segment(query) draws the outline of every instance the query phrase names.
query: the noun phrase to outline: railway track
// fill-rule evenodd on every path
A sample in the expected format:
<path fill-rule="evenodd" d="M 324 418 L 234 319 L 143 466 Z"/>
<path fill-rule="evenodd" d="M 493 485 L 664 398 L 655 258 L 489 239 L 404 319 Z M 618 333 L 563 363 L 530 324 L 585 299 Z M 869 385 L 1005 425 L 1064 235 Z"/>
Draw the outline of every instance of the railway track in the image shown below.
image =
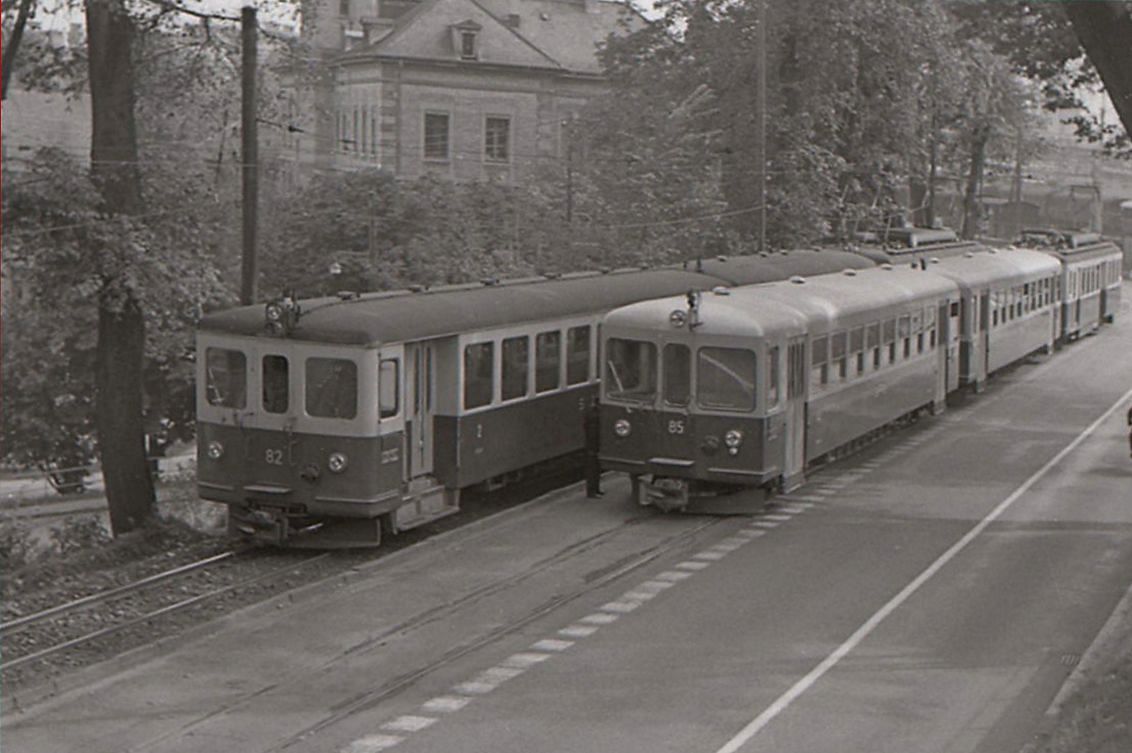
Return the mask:
<path fill-rule="evenodd" d="M 189 608 L 270 579 L 331 556 L 329 552 L 308 556 L 296 563 L 292 552 L 263 554 L 262 550 L 236 549 L 215 555 L 117 587 L 76 599 L 0 624 L 0 634 L 4 638 L 6 662 L 0 663 L 0 672 L 7 672 L 40 660 L 46 659 L 141 624 L 181 612 Z M 111 605 L 135 598 L 147 591 L 159 588 L 166 590 L 178 580 L 201 573 L 223 563 L 233 563 L 247 556 L 264 558 L 277 557 L 287 560 L 283 565 L 258 569 L 248 577 L 238 577 L 232 582 L 154 607 L 146 603 L 139 609 L 108 609 Z M 22 644 L 12 638 L 31 628 L 53 622 L 59 626 L 53 632 L 61 634 L 62 640 L 57 640 L 42 648 L 21 652 Z M 38 638 L 26 645 L 39 645 Z M 92 631 L 86 628 L 90 625 L 100 625 Z M 75 615 L 84 615 L 85 619 L 75 619 Z"/>

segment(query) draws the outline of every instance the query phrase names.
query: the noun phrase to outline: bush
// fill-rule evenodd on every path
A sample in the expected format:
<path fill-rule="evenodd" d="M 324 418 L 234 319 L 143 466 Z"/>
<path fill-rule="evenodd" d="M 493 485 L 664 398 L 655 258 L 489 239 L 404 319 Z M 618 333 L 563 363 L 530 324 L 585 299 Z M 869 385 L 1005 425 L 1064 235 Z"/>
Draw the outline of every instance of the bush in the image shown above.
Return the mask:
<path fill-rule="evenodd" d="M 8 515 L 3 515 L 0 519 L 0 566 L 7 572 L 20 568 L 31 561 L 35 547 L 29 526 L 21 519 Z"/>

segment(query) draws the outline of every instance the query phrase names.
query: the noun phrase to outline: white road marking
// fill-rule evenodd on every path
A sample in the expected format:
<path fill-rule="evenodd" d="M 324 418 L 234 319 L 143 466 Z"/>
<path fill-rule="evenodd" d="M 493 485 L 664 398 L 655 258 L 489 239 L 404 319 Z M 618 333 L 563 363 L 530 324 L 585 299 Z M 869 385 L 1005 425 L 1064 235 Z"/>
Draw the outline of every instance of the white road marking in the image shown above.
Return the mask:
<path fill-rule="evenodd" d="M 640 584 L 633 590 L 640 590 L 656 592 L 658 593 L 671 587 L 675 584 L 670 581 L 657 579 L 653 579 Z"/>
<path fill-rule="evenodd" d="M 633 590 L 622 595 L 622 600 L 633 602 L 642 602 L 650 600 L 656 596 L 658 592 L 648 591 Z"/>
<path fill-rule="evenodd" d="M 691 573 L 684 571 L 679 571 L 670 570 L 661 573 L 654 577 L 658 580 L 664 580 L 674 582 L 682 580 L 691 577 Z"/>
<path fill-rule="evenodd" d="M 433 712 L 451 713 L 460 710 L 470 702 L 470 698 L 453 696 L 438 696 L 424 703 L 421 708 L 426 711 Z"/>
<path fill-rule="evenodd" d="M 765 531 L 748 529 L 742 529 L 736 532 L 737 535 L 743 537 L 749 541 L 759 537 L 765 535 Z"/>
<path fill-rule="evenodd" d="M 777 521 L 757 520 L 752 523 L 752 525 L 762 528 L 775 528 L 781 524 Z"/>
<path fill-rule="evenodd" d="M 675 567 L 685 570 L 702 570 L 709 566 L 710 563 L 691 560 L 676 564 Z"/>
<path fill-rule="evenodd" d="M 796 496 L 785 496 L 781 498 L 792 503 L 801 502 L 814 503 L 821 502 L 825 502 L 824 496 L 810 495 L 800 495 Z"/>
<path fill-rule="evenodd" d="M 521 652 L 512 655 L 500 663 L 504 666 L 522 668 L 528 668 L 544 661 L 550 658 L 550 654 L 545 653 L 525 652 Z"/>
<path fill-rule="evenodd" d="M 382 729 L 397 732 L 414 732 L 422 730 L 430 726 L 438 720 L 433 717 L 429 717 L 410 715 L 404 715 L 382 725 Z"/>
<path fill-rule="evenodd" d="M 596 632 L 598 628 L 593 626 L 579 624 L 575 624 L 559 630 L 557 634 L 573 638 L 578 638 L 587 637 Z"/>
<path fill-rule="evenodd" d="M 726 552 L 715 551 L 709 549 L 697 553 L 693 555 L 693 558 L 697 560 L 716 561 L 723 559 L 726 555 Z"/>
<path fill-rule="evenodd" d="M 767 520 L 783 522 L 790 520 L 792 517 L 792 515 L 786 514 L 763 514 L 760 519 Z"/>
<path fill-rule="evenodd" d="M 554 639 L 544 639 L 532 644 L 531 648 L 538 651 L 544 651 L 561 652 L 574 645 L 573 641 L 560 640 Z"/>
<path fill-rule="evenodd" d="M 941 569 L 959 554 L 991 524 L 1005 513 L 1018 499 L 1076 448 L 1116 411 L 1132 397 L 1131 389 L 1050 460 L 1027 479 L 962 537 L 923 571 L 862 625 L 843 643 L 812 670 L 798 681 L 719 749 L 715 753 L 734 753 L 757 734 L 808 690 L 872 633 L 879 624 L 911 597 Z"/>
<path fill-rule="evenodd" d="M 601 610 L 621 614 L 626 614 L 635 610 L 640 606 L 640 602 L 636 602 L 619 600 L 619 601 L 610 602 L 605 604 L 600 607 Z"/>
<path fill-rule="evenodd" d="M 342 749 L 341 753 L 375 753 L 386 750 L 399 744 L 404 738 L 392 735 L 371 735 L 355 741 L 347 747 Z"/>
<path fill-rule="evenodd" d="M 813 506 L 788 505 L 784 505 L 774 508 L 778 511 L 792 515 L 798 515 Z"/>
<path fill-rule="evenodd" d="M 500 684 L 516 677 L 524 673 L 527 668 L 523 668 L 504 666 L 496 666 L 486 670 L 476 677 L 476 681 L 490 683 Z"/>
<path fill-rule="evenodd" d="M 607 612 L 596 612 L 588 615 L 580 619 L 579 622 L 588 624 L 601 625 L 611 624 L 619 619 L 619 615 Z"/>
<path fill-rule="evenodd" d="M 466 695 L 482 695 L 490 692 L 497 687 L 497 683 L 488 683 L 473 681 L 466 681 L 453 687 L 453 691 Z"/>

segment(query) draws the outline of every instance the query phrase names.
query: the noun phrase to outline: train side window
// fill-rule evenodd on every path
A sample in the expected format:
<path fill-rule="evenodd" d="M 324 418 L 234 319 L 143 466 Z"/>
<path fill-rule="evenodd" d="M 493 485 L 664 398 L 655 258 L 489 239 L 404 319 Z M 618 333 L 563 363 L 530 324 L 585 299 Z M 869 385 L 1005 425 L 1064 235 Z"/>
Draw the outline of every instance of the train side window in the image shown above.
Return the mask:
<path fill-rule="evenodd" d="M 921 354 L 924 353 L 925 347 L 925 335 L 922 331 L 916 335 L 917 345 L 917 353 Z"/>
<path fill-rule="evenodd" d="M 286 357 L 279 355 L 268 355 L 263 357 L 261 369 L 262 393 L 263 408 L 266 412 L 278 414 L 287 412 L 289 405 L 289 369 Z"/>
<path fill-rule="evenodd" d="M 847 343 L 848 333 L 843 331 L 833 334 L 830 339 L 831 347 L 831 360 L 836 369 L 836 375 L 839 380 L 844 380 L 847 376 Z"/>
<path fill-rule="evenodd" d="M 779 346 L 772 346 L 768 352 L 768 361 L 767 365 L 768 373 L 768 406 L 773 406 L 778 404 L 779 400 Z"/>
<path fill-rule="evenodd" d="M 589 380 L 590 344 L 590 325 L 585 325 L 571 328 L 567 330 L 567 385 L 579 384 Z"/>
<path fill-rule="evenodd" d="M 307 414 L 314 417 L 348 419 L 354 419 L 357 414 L 357 366 L 353 361 L 335 358 L 307 358 L 305 371 L 306 392 L 305 405 Z"/>
<path fill-rule="evenodd" d="M 525 396 L 528 392 L 529 360 L 529 337 L 525 336 L 503 338 L 501 352 L 501 400 L 508 400 L 515 399 Z"/>
<path fill-rule="evenodd" d="M 494 342 L 483 342 L 469 345 L 465 347 L 464 358 L 464 405 L 465 409 L 477 408 L 491 403 L 494 389 L 493 368 Z"/>
<path fill-rule="evenodd" d="M 813 338 L 812 343 L 811 378 L 811 385 L 816 386 L 828 383 L 828 339 L 824 336 Z"/>
<path fill-rule="evenodd" d="M 560 366 L 561 362 L 561 336 L 559 331 L 549 331 L 536 335 L 536 343 L 535 392 L 539 393 L 556 389 L 560 386 L 561 378 Z"/>
<path fill-rule="evenodd" d="M 395 359 L 384 359 L 380 362 L 378 386 L 379 390 L 379 417 L 384 419 L 395 416 L 399 411 L 400 380 L 399 375 L 399 361 Z"/>
<path fill-rule="evenodd" d="M 888 353 L 888 363 L 893 363 L 896 359 L 896 319 L 888 319 L 883 324 L 883 344 L 887 347 Z"/>
<path fill-rule="evenodd" d="M 690 350 L 687 346 L 680 344 L 670 344 L 665 346 L 663 353 L 663 380 L 664 400 L 666 404 L 674 406 L 687 406 L 691 396 L 691 355 Z"/>
<path fill-rule="evenodd" d="M 756 359 L 753 351 L 731 348 L 705 347 L 698 350 L 697 364 L 696 395 L 698 404 L 703 407 L 739 411 L 752 411 L 755 407 L 755 389 Z"/>
<path fill-rule="evenodd" d="M 875 323 L 867 326 L 866 331 L 866 348 L 872 351 L 873 369 L 875 370 L 881 368 L 881 356 L 880 339 L 881 327 L 880 323 Z"/>
<path fill-rule="evenodd" d="M 237 409 L 245 409 L 247 380 L 246 367 L 246 358 L 243 352 L 237 350 L 209 347 L 206 351 L 206 393 L 209 404 L 214 406 Z"/>
<path fill-rule="evenodd" d="M 905 315 L 898 318 L 897 334 L 898 338 L 903 341 L 903 358 L 907 359 L 910 355 L 911 343 L 911 316 Z"/>

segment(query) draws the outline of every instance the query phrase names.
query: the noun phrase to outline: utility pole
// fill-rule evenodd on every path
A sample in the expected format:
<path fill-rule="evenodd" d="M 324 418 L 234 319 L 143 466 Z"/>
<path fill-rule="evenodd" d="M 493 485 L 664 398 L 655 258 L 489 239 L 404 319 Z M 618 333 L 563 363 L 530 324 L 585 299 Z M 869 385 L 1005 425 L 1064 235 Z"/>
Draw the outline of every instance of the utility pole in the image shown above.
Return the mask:
<path fill-rule="evenodd" d="M 757 48 L 757 77 L 756 100 L 757 116 L 756 120 L 757 164 L 758 230 L 758 252 L 766 252 L 766 209 L 767 197 L 766 186 L 767 182 L 766 155 L 766 96 L 767 80 L 766 76 L 767 12 L 767 0 L 758 0 Z"/>
<path fill-rule="evenodd" d="M 258 165 L 256 108 L 257 50 L 257 32 L 256 9 L 250 6 L 244 6 L 241 16 L 242 58 L 242 222 L 243 227 L 242 244 L 242 262 L 241 303 L 246 305 L 255 303 L 257 270 L 256 247 L 258 191 Z"/>

